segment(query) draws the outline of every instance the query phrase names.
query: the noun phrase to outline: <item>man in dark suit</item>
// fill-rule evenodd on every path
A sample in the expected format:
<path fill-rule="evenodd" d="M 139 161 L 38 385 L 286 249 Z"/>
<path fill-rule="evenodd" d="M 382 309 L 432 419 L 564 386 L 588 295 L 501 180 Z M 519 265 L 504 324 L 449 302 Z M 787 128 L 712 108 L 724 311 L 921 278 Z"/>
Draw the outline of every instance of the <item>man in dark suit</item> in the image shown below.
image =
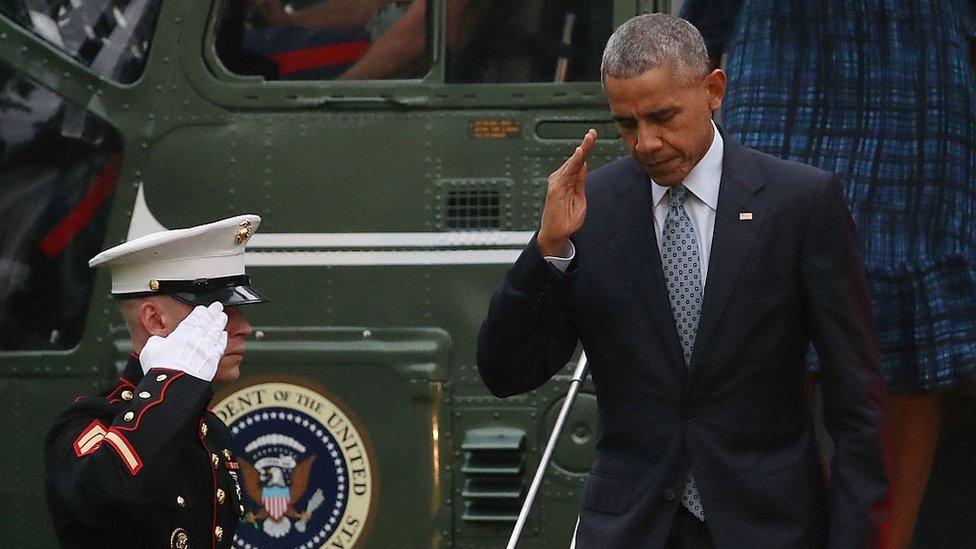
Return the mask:
<path fill-rule="evenodd" d="M 580 341 L 589 358 L 599 406 L 597 457 L 583 493 L 576 543 L 579 548 L 690 547 L 860 547 L 876 545 L 887 508 L 886 455 L 887 405 L 864 274 L 853 228 L 837 176 L 750 150 L 723 135 L 710 119 L 725 94 L 726 78 L 722 70 L 707 71 L 708 58 L 700 34 L 691 24 L 666 14 L 642 15 L 622 25 L 609 40 L 603 57 L 602 76 L 611 111 L 631 154 L 588 175 L 586 158 L 597 137 L 592 129 L 571 157 L 551 175 L 539 232 L 517 260 L 493 299 L 479 339 L 478 362 L 482 378 L 493 394 L 503 397 L 537 388 L 564 366 Z M 835 443 L 829 482 L 825 481 L 804 388 L 805 350 L 813 340 L 822 364 L 825 424 Z"/>

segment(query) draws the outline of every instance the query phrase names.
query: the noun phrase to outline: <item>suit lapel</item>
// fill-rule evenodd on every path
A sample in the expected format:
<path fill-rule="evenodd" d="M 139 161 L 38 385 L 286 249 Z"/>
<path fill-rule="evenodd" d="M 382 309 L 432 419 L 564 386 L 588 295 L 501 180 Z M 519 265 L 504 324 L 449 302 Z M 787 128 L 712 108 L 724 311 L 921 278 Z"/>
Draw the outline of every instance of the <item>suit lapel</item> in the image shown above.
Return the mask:
<path fill-rule="evenodd" d="M 692 356 L 690 376 L 694 374 L 736 284 L 740 274 L 760 232 L 766 217 L 766 213 L 755 196 L 764 185 L 764 178 L 754 165 L 747 149 L 723 133 L 725 144 L 721 182 L 701 315 Z"/>
<path fill-rule="evenodd" d="M 617 234 L 621 235 L 617 250 L 623 257 L 628 267 L 627 272 L 668 348 L 683 384 L 686 376 L 686 369 L 666 289 L 654 224 L 651 182 L 648 175 L 632 159 L 633 176 L 617 183 L 616 190 L 622 199 Z"/>

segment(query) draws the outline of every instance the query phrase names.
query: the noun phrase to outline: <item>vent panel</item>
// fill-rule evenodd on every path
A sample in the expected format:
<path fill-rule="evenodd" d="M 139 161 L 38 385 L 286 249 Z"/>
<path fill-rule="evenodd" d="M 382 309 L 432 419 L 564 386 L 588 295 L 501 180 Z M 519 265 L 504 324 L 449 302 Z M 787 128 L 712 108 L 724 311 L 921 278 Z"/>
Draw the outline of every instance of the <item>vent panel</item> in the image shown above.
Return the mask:
<path fill-rule="evenodd" d="M 461 495 L 465 505 L 462 517 L 465 521 L 484 523 L 516 522 L 523 494 L 523 458 L 522 453 L 525 437 L 524 430 L 512 428 L 481 428 L 466 431 L 462 446 L 465 455 L 460 470 L 465 478 Z"/>

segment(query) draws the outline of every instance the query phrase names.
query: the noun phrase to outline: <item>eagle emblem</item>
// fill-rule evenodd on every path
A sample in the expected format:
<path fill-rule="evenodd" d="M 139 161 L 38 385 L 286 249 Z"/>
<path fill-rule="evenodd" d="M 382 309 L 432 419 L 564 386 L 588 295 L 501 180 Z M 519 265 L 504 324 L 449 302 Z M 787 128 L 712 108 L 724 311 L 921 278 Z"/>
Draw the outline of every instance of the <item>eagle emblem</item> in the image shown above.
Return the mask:
<path fill-rule="evenodd" d="M 244 479 L 245 491 L 257 507 L 257 512 L 248 512 L 243 520 L 257 528 L 259 521 L 265 533 L 274 538 L 284 537 L 291 529 L 292 524 L 290 519 L 296 519 L 295 528 L 300 532 L 304 532 L 308 521 L 315 510 L 325 500 L 321 489 L 317 490 L 310 499 L 304 511 L 299 511 L 296 507 L 297 502 L 301 500 L 307 489 L 309 479 L 316 455 L 311 455 L 299 461 L 289 453 L 276 456 L 266 456 L 258 460 L 252 465 L 243 459 L 239 460 Z"/>

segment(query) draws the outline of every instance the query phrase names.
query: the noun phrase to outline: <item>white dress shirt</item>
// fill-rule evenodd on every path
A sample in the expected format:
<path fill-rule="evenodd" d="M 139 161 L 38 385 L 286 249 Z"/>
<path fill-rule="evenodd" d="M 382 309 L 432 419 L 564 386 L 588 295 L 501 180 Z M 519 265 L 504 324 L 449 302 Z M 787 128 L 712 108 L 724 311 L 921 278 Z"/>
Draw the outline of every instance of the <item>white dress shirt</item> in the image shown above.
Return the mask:
<path fill-rule="evenodd" d="M 701 261 L 701 278 L 703 288 L 705 283 L 714 228 L 724 153 L 724 141 L 713 122 L 713 140 L 705 154 L 682 182 L 689 191 L 684 203 L 684 207 L 696 231 Z M 669 207 L 668 186 L 658 184 L 652 180 L 652 190 L 654 225 L 660 253 L 663 228 Z M 561 272 L 565 272 L 575 255 L 575 247 L 570 239 L 566 257 L 546 256 L 546 260 Z"/>

